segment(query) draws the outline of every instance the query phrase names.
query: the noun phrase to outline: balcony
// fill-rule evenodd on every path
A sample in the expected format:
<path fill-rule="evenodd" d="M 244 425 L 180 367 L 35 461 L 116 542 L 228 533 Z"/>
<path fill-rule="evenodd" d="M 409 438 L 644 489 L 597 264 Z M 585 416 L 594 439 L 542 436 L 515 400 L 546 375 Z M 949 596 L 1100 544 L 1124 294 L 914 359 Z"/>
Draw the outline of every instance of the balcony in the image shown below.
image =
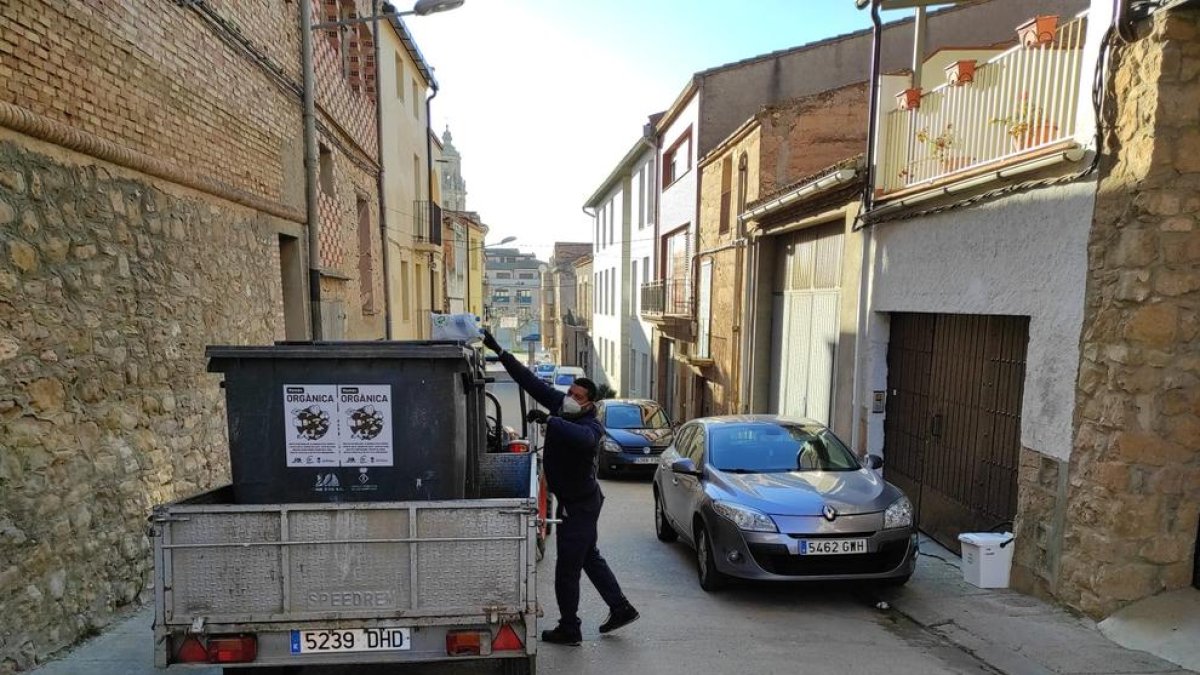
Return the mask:
<path fill-rule="evenodd" d="M 685 279 L 665 279 L 646 283 L 641 286 L 640 293 L 640 300 L 641 314 L 646 318 L 667 317 L 690 317 L 692 313 L 690 286 Z"/>
<path fill-rule="evenodd" d="M 911 193 L 955 177 L 1009 164 L 1016 160 L 1068 146 L 1074 141 L 1081 86 L 1081 69 L 1086 30 L 1086 15 L 1081 15 L 1044 33 L 1042 44 L 1013 47 L 979 63 L 958 61 L 947 67 L 947 76 L 957 72 L 957 79 L 913 97 L 899 109 L 887 113 L 882 121 L 880 168 L 876 186 L 882 200 L 898 193 Z"/>
<path fill-rule="evenodd" d="M 442 241 L 441 223 L 442 218 L 440 205 L 426 200 L 413 200 L 413 236 L 415 242 L 436 245 L 440 245 Z"/>

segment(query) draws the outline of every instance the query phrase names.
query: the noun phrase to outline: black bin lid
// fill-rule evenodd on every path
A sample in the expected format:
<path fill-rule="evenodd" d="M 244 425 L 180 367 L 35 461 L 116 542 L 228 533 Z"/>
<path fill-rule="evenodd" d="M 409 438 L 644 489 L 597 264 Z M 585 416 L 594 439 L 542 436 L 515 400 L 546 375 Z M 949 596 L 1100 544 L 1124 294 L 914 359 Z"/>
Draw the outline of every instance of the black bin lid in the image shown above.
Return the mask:
<path fill-rule="evenodd" d="M 470 360 L 477 358 L 478 352 L 467 343 L 459 341 L 406 340 L 402 341 L 357 341 L 279 342 L 273 345 L 244 346 L 222 345 L 208 346 L 205 351 L 209 372 L 225 372 L 226 366 L 234 361 L 256 359 L 291 360 L 370 359 L 423 360 L 437 359 Z"/>

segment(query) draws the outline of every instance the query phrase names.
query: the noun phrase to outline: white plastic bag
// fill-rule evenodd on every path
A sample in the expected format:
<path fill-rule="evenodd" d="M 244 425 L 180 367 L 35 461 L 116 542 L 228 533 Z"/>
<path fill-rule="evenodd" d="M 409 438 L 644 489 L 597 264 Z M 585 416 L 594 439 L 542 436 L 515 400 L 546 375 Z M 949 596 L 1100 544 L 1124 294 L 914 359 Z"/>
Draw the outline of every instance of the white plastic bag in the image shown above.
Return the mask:
<path fill-rule="evenodd" d="M 482 339 L 479 321 L 477 317 L 469 313 L 445 314 L 439 313 L 431 313 L 432 333 L 432 340 L 446 340 L 470 342 Z"/>

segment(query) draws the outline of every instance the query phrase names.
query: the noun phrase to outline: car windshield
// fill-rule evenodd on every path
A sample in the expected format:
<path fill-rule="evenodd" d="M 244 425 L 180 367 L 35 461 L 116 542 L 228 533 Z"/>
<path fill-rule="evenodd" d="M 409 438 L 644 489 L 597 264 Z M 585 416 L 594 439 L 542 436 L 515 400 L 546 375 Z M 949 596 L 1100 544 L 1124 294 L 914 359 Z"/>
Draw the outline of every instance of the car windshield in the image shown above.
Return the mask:
<path fill-rule="evenodd" d="M 558 374 L 555 378 L 555 385 L 571 385 L 577 377 L 575 374 L 563 373 L 565 374 Z"/>
<path fill-rule="evenodd" d="M 634 403 L 606 404 L 604 410 L 604 418 L 603 423 L 605 427 L 615 429 L 662 429 L 670 427 L 669 422 L 662 410 L 655 402 Z"/>
<path fill-rule="evenodd" d="M 540 374 L 548 374 L 554 371 L 554 365 L 541 364 L 536 367 L 536 372 Z"/>
<path fill-rule="evenodd" d="M 740 424 L 716 425 L 709 428 L 710 437 L 709 448 L 710 464 L 719 470 L 733 472 L 756 473 L 808 471 L 853 471 L 861 468 L 856 459 L 837 437 L 823 427 L 784 422 L 752 422 Z"/>

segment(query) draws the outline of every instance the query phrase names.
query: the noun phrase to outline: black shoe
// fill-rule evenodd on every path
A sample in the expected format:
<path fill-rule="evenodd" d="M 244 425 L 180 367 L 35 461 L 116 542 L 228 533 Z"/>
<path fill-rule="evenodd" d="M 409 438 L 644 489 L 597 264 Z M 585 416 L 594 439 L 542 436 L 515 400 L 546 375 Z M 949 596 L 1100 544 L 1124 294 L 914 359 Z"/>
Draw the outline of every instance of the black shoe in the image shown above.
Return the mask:
<path fill-rule="evenodd" d="M 639 612 L 630 604 L 626 603 L 627 604 L 611 610 L 607 619 L 599 627 L 599 633 L 607 633 L 613 631 L 637 620 L 640 616 Z"/>
<path fill-rule="evenodd" d="M 581 633 L 578 629 L 572 630 L 563 626 L 561 624 L 550 630 L 544 630 L 541 634 L 541 640 L 547 643 L 574 646 L 579 646 L 581 642 Z"/>

